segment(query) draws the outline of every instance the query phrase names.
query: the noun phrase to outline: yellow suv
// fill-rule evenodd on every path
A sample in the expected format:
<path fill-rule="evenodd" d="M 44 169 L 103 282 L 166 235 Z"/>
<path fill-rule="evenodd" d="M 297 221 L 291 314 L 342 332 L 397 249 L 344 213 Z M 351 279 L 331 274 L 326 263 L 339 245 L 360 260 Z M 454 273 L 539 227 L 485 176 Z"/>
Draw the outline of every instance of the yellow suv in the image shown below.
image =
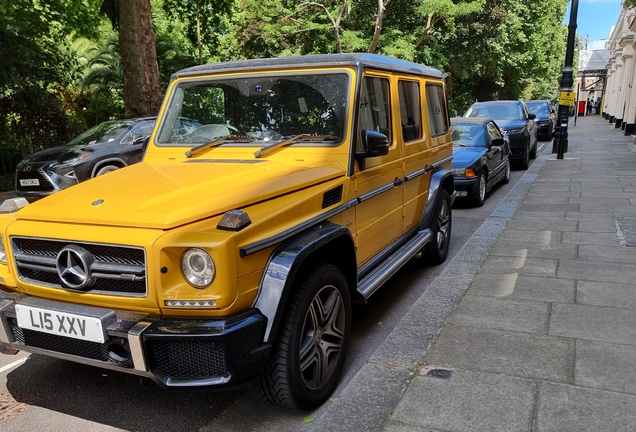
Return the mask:
<path fill-rule="evenodd" d="M 455 194 L 451 167 L 452 151 L 443 73 L 425 66 L 372 54 L 341 54 L 241 61 L 197 66 L 174 73 L 153 134 L 149 137 L 143 162 L 91 180 L 28 205 L 21 199 L 8 200 L 0 206 L 0 350 L 8 354 L 22 350 L 149 377 L 165 387 L 224 387 L 256 378 L 256 388 L 274 404 L 308 409 L 323 403 L 336 387 L 350 339 L 352 301 L 363 303 L 393 274 L 411 258 L 424 254 L 423 262 L 441 263 L 447 256 L 451 232 L 451 206 Z M 201 127 L 182 129 L 183 118 L 201 123 Z"/>

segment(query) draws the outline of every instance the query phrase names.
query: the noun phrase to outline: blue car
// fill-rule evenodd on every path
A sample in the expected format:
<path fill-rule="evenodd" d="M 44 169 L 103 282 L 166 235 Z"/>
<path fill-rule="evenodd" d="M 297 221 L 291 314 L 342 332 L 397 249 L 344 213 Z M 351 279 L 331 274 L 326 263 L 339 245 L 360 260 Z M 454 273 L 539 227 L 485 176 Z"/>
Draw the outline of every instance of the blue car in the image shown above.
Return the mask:
<path fill-rule="evenodd" d="M 489 118 L 479 117 L 456 117 L 451 119 L 451 133 L 453 145 L 453 160 L 452 165 L 456 188 L 458 198 L 464 198 L 471 201 L 477 206 L 482 206 L 487 192 L 500 182 L 507 184 L 510 179 L 510 148 L 507 140 L 495 122 Z"/>
<path fill-rule="evenodd" d="M 522 101 L 506 100 L 508 101 L 498 101 L 476 102 L 468 109 L 464 115 L 466 117 L 482 117 L 491 119 L 495 121 L 503 133 L 508 139 L 511 151 L 511 157 L 512 161 L 517 163 L 521 169 L 527 169 L 529 166 L 529 160 L 536 158 L 538 146 L 536 118 L 535 114 L 530 113 L 526 104 Z"/>

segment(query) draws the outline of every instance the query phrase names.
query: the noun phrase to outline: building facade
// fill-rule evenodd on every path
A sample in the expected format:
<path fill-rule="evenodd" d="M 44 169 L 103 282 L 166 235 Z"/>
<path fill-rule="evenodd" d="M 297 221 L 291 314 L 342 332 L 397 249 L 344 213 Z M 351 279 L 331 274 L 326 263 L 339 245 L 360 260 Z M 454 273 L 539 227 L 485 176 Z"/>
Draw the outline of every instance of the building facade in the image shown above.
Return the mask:
<path fill-rule="evenodd" d="M 613 28 L 605 47 L 611 52 L 609 61 L 606 67 L 607 73 L 606 90 L 602 105 L 603 109 L 603 117 L 626 135 L 630 135 L 636 133 L 636 90 L 634 90 L 634 83 L 636 64 L 634 57 L 636 25 L 636 8 L 622 9 L 616 24 Z"/>

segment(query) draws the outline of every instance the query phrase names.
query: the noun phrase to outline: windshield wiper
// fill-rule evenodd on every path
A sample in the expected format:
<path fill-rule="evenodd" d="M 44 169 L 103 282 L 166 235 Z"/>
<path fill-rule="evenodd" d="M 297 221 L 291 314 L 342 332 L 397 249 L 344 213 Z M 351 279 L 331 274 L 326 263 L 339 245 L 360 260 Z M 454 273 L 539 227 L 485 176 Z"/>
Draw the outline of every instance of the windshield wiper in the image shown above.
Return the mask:
<path fill-rule="evenodd" d="M 247 142 L 254 141 L 256 138 L 245 136 L 224 136 L 226 137 L 221 137 L 215 140 L 195 147 L 185 152 L 186 157 L 190 158 L 207 150 L 221 145 L 229 141 L 242 141 Z"/>
<path fill-rule="evenodd" d="M 259 158 L 265 154 L 277 149 L 294 143 L 298 141 L 331 141 L 339 139 L 340 137 L 329 135 L 318 135 L 303 134 L 299 135 L 293 136 L 285 140 L 264 147 L 254 153 L 255 158 Z"/>

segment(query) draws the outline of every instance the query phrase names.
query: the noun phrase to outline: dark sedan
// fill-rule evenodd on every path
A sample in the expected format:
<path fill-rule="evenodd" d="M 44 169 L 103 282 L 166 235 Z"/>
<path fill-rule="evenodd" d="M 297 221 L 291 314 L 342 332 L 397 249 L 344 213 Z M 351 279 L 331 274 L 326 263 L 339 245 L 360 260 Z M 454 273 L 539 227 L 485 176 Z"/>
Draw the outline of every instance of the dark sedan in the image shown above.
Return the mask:
<path fill-rule="evenodd" d="M 452 166 L 455 179 L 455 187 L 458 197 L 464 197 L 471 200 L 477 206 L 483 205 L 486 193 L 500 182 L 507 184 L 510 179 L 510 149 L 500 130 L 493 120 L 481 117 L 469 118 L 451 118 L 451 133 L 453 144 L 453 159 Z"/>
<path fill-rule="evenodd" d="M 511 160 L 518 163 L 522 169 L 527 169 L 529 165 L 529 159 L 536 159 L 537 151 L 537 127 L 535 121 L 535 115 L 529 112 L 526 104 L 522 101 L 491 101 L 487 102 L 478 102 L 472 105 L 465 113 L 463 117 L 482 117 L 494 120 L 507 138 L 510 145 L 511 155 Z"/>
<path fill-rule="evenodd" d="M 530 100 L 532 101 L 525 101 L 529 111 L 536 116 L 535 121 L 537 125 L 537 135 L 539 140 L 551 140 L 555 130 L 557 118 L 556 115 L 556 111 L 548 100 Z"/>
<path fill-rule="evenodd" d="M 143 154 L 142 142 L 151 133 L 155 125 L 156 117 L 143 118 L 111 121 L 104 122 L 83 133 L 66 144 L 43 150 L 30 155 L 18 164 L 16 172 L 16 193 L 21 196 L 38 198 L 48 195 L 83 181 L 141 161 Z"/>

